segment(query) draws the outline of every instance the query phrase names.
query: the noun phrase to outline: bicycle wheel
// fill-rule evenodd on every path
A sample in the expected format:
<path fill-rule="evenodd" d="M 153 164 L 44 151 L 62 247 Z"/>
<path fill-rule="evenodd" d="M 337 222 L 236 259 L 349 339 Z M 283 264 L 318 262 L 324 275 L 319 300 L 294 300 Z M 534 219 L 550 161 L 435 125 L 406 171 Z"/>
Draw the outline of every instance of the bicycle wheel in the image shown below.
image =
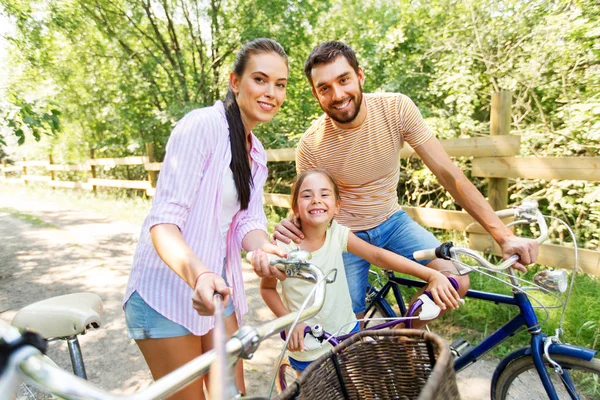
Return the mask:
<path fill-rule="evenodd" d="M 279 393 L 283 392 L 289 385 L 297 379 L 297 375 L 295 370 L 291 366 L 287 360 L 284 360 L 278 369 L 278 376 L 276 381 L 276 385 Z"/>
<path fill-rule="evenodd" d="M 38 389 L 33 385 L 22 383 L 19 388 L 15 398 L 17 400 L 46 400 L 59 399 L 59 398 L 50 394 L 44 392 Z"/>
<path fill-rule="evenodd" d="M 499 376 L 496 382 L 492 383 L 491 396 L 492 400 L 519 399 L 531 400 L 548 398 L 533 362 L 533 358 L 528 355 L 517 359 L 506 366 Z M 579 397 L 574 398 L 587 399 L 600 399 L 600 359 L 594 359 L 587 361 L 569 356 L 555 354 L 551 357 L 567 371 L 573 381 Z M 560 400 L 572 398 L 560 378 L 554 371 L 552 367 L 546 361 L 546 367 Z"/>
<path fill-rule="evenodd" d="M 385 318 L 393 318 L 397 316 L 392 307 L 385 298 L 379 298 L 379 300 L 371 306 L 367 303 L 367 307 L 368 311 L 364 314 L 366 319 Z M 367 291 L 367 302 L 371 299 L 374 298 L 378 291 L 379 290 L 373 287 L 369 287 Z M 385 321 L 372 321 L 366 320 L 363 327 L 374 326 L 382 323 Z"/>
<path fill-rule="evenodd" d="M 23 382 L 19 387 L 16 395 L 15 400 L 44 400 L 61 399 L 58 397 L 47 393 L 39 389 L 34 385 Z M 47 356 L 43 356 L 53 364 L 58 367 L 54 361 Z"/>

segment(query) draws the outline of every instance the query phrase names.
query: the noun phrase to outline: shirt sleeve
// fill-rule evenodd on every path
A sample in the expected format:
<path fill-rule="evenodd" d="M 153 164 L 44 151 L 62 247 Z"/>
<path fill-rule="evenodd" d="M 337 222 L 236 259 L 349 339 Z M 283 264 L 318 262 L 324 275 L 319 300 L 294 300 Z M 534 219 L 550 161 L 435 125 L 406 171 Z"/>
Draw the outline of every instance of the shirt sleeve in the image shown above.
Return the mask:
<path fill-rule="evenodd" d="M 348 252 L 347 247 L 348 239 L 350 228 L 347 227 L 338 223 L 334 220 L 331 225 L 331 231 L 334 236 L 339 243 L 343 253 Z"/>
<path fill-rule="evenodd" d="M 168 223 L 176 225 L 179 229 L 183 231 L 188 213 L 201 182 L 212 147 L 208 139 L 212 130 L 219 129 L 217 122 L 201 116 L 198 110 L 188 114 L 177 123 L 170 136 L 166 148 L 166 154 L 160 170 L 156 191 L 149 216 L 151 229 L 155 225 Z"/>
<path fill-rule="evenodd" d="M 402 94 L 398 102 L 398 111 L 400 131 L 403 136 L 403 138 L 413 149 L 428 141 L 433 135 L 423 118 L 418 108 L 410 98 Z"/>
<path fill-rule="evenodd" d="M 313 153 L 310 149 L 305 139 L 303 137 L 299 143 L 297 148 L 296 155 L 296 165 L 297 175 L 307 170 L 317 168 L 316 164 L 313 157 Z"/>

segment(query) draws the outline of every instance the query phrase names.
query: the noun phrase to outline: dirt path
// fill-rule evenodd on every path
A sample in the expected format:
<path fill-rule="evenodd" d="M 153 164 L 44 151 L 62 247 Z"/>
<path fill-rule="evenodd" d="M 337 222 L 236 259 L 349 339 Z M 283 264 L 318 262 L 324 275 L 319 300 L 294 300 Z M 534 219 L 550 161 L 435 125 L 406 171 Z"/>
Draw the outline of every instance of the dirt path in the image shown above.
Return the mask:
<path fill-rule="evenodd" d="M 143 358 L 134 342 L 127 337 L 121 303 L 139 231 L 139 225 L 124 222 L 88 211 L 75 209 L 37 198 L 23 191 L 0 185 L 0 319 L 10 322 L 17 311 L 28 304 L 53 296 L 89 290 L 100 295 L 104 303 L 103 326 L 80 338 L 89 380 L 111 391 L 130 393 L 148 385 L 151 378 Z M 275 360 L 279 355 L 282 344 L 279 339 L 269 339 L 259 349 L 252 360 L 246 362 L 245 366 L 248 395 L 267 395 Z M 458 375 L 462 399 L 489 399 L 489 382 L 494 366 L 493 362 L 482 361 Z M 251 312 L 245 317 L 244 324 L 256 325 L 271 319 L 272 315 L 258 295 L 258 280 L 249 265 L 244 264 L 244 276 Z M 50 348 L 49 356 L 65 369 L 71 368 L 65 344 L 54 343 Z M 46 224 L 35 224 L 16 217 L 13 210 L 36 217 Z"/>

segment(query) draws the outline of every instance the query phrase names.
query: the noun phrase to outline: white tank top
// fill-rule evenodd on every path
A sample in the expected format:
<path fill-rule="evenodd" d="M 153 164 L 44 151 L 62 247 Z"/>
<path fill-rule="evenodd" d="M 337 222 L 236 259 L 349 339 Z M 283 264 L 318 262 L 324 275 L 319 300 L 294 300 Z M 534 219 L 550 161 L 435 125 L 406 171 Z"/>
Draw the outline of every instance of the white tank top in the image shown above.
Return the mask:
<path fill-rule="evenodd" d="M 230 167 L 228 166 L 224 172 L 222 184 L 222 205 L 220 222 L 221 220 L 220 230 L 222 238 L 222 246 L 225 250 L 227 234 L 234 216 L 240 209 L 240 205 L 233 175 Z"/>

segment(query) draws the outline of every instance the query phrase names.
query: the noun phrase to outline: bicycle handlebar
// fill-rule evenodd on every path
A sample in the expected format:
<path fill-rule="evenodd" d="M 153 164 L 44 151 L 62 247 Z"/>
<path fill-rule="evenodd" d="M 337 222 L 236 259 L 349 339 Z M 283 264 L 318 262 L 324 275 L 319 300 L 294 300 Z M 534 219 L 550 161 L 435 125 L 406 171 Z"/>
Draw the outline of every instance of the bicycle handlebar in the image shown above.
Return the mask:
<path fill-rule="evenodd" d="M 480 254 L 476 251 L 466 248 L 454 247 L 452 243 L 448 242 L 443 244 L 436 248 L 419 251 L 413 253 L 413 257 L 417 260 L 428 260 L 437 258 L 450 259 L 455 259 L 460 255 L 465 255 L 473 259 L 483 266 L 492 270 L 502 271 L 512 266 L 520 258 L 516 254 L 511 256 L 498 265 L 493 264 L 489 262 Z M 528 201 L 519 206 L 509 209 L 497 211 L 496 213 L 500 218 L 511 217 L 520 218 L 525 221 L 530 223 L 536 221 L 540 230 L 540 235 L 535 239 L 539 244 L 543 243 L 548 237 L 548 228 L 543 215 L 538 209 L 537 202 L 532 201 Z M 463 272 L 467 273 L 472 271 L 459 271 L 459 274 Z"/>
<path fill-rule="evenodd" d="M 19 377 L 15 370 L 20 369 L 23 374 L 38 385 L 50 392 L 66 399 L 74 399 L 79 398 L 108 400 L 125 399 L 137 400 L 162 398 L 174 392 L 181 387 L 206 373 L 216 358 L 216 352 L 212 350 L 198 357 L 158 380 L 142 391 L 129 395 L 118 395 L 105 391 L 86 381 L 53 365 L 34 347 L 26 345 L 7 355 L 8 361 L 4 371 L 0 370 L 0 393 L 9 395 L 15 391 L 15 383 Z M 278 259 L 271 262 L 279 269 L 285 272 L 288 278 L 297 278 L 317 283 L 312 304 L 300 313 L 294 312 L 257 327 L 243 326 L 225 344 L 226 352 L 230 359 L 250 358 L 261 342 L 272 335 L 290 327 L 297 317 L 301 321 L 311 318 L 319 312 L 323 305 L 325 297 L 325 284 L 330 282 L 319 268 L 307 262 L 308 257 L 294 254 L 286 259 Z M 0 341 L 11 343 L 22 335 L 14 326 L 0 320 Z"/>

